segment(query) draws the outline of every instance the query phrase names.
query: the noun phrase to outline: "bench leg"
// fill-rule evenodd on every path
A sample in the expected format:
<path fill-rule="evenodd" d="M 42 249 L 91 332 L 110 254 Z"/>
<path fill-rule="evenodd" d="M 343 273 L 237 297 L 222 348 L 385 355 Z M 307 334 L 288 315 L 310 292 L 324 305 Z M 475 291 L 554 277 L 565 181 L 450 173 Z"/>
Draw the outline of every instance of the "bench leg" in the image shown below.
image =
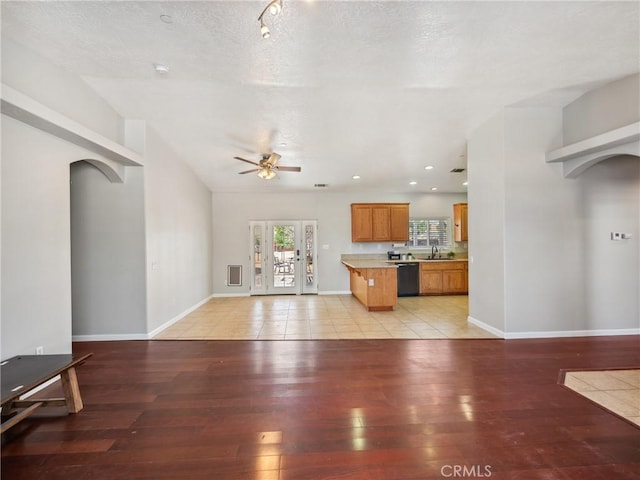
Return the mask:
<path fill-rule="evenodd" d="M 60 374 L 61 376 L 61 381 L 64 393 L 66 403 L 69 413 L 77 413 L 83 409 L 83 405 L 78 384 L 75 368 L 69 368 Z"/>

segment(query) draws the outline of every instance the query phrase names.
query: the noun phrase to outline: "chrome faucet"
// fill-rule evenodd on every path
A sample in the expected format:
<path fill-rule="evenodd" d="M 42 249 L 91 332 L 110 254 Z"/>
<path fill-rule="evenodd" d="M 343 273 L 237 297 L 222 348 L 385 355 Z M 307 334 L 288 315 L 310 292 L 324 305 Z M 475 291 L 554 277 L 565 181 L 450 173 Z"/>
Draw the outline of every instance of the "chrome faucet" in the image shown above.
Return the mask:
<path fill-rule="evenodd" d="M 437 246 L 433 245 L 432 248 L 431 259 L 435 259 L 436 257 L 435 253 L 436 254 L 438 253 L 438 249 Z"/>

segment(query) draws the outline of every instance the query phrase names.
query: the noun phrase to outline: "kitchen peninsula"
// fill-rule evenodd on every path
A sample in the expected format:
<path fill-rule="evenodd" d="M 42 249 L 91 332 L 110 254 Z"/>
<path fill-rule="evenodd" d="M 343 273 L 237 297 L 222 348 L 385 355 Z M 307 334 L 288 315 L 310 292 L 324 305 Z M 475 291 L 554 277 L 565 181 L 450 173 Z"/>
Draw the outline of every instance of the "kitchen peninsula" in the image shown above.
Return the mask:
<path fill-rule="evenodd" d="M 353 295 L 370 311 L 393 310 L 397 302 L 398 292 L 397 263 L 406 263 L 406 260 L 385 260 L 383 256 L 373 255 L 343 255 L 342 262 L 350 272 L 350 289 Z M 468 264 L 466 258 L 454 259 L 437 258 L 433 259 L 424 259 L 418 258 L 410 261 L 420 265 L 420 273 L 418 289 L 420 295 L 452 295 L 468 293 Z"/>
<path fill-rule="evenodd" d="M 350 289 L 353 295 L 366 307 L 368 311 L 378 311 L 393 310 L 397 302 L 397 269 L 396 265 L 383 260 L 371 259 L 363 259 L 343 258 L 342 262 L 350 272 Z"/>

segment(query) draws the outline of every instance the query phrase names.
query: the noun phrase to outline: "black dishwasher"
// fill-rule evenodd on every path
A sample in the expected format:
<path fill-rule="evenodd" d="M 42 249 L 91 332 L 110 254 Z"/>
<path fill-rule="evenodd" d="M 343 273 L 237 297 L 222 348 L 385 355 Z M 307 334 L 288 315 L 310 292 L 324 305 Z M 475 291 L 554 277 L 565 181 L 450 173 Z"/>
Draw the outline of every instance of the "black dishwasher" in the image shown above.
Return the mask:
<path fill-rule="evenodd" d="M 419 263 L 415 262 L 409 262 L 405 263 L 397 263 L 397 291 L 398 297 L 413 296 L 419 296 Z"/>

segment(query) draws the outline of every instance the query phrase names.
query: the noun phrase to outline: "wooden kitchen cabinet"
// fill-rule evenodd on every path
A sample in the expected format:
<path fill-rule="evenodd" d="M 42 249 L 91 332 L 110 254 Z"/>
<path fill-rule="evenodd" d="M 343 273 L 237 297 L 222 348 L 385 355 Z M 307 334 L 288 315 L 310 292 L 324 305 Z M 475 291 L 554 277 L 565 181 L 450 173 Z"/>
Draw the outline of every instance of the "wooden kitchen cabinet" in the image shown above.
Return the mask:
<path fill-rule="evenodd" d="M 454 241 L 459 242 L 464 242 L 468 241 L 468 203 L 458 203 L 453 205 L 454 221 Z"/>
<path fill-rule="evenodd" d="M 351 211 L 352 242 L 387 242 L 391 241 L 404 242 L 409 240 L 409 204 L 369 203 L 351 204 Z"/>
<path fill-rule="evenodd" d="M 466 261 L 445 261 L 436 261 L 424 262 L 420 264 L 420 287 L 419 291 L 420 295 L 441 295 L 464 294 L 468 293 L 468 273 Z"/>

